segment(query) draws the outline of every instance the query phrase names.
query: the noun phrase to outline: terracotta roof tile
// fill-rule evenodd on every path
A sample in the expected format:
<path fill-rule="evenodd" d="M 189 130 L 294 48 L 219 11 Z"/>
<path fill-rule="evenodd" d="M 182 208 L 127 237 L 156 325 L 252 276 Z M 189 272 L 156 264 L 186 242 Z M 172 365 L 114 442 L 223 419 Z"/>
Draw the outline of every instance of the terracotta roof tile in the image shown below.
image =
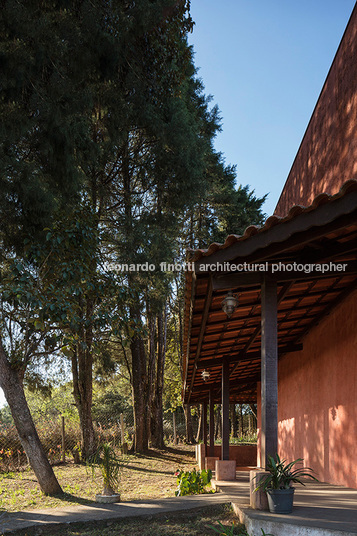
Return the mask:
<path fill-rule="evenodd" d="M 242 235 L 229 235 L 223 244 L 219 243 L 213 243 L 206 249 L 188 249 L 187 253 L 188 259 L 192 262 L 199 260 L 202 257 L 210 256 L 217 251 L 225 249 L 236 243 L 244 240 L 258 233 L 261 233 L 275 226 L 291 220 L 304 212 L 312 211 L 318 207 L 342 197 L 349 192 L 357 190 L 357 180 L 353 179 L 346 182 L 341 188 L 338 193 L 331 195 L 327 193 L 322 193 L 317 196 L 309 206 L 295 205 L 291 207 L 287 215 L 283 217 L 275 215 L 270 216 L 262 226 L 258 226 L 252 225 L 248 227 Z"/>

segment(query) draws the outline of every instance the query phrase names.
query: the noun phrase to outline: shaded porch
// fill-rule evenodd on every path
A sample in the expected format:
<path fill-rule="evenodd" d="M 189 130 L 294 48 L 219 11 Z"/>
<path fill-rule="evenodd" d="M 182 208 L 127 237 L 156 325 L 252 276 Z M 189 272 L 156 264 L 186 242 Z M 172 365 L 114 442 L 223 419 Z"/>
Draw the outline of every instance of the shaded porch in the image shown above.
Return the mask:
<path fill-rule="evenodd" d="M 278 363 L 287 356 L 292 355 L 294 362 L 298 364 L 308 334 L 357 289 L 357 181 L 348 181 L 336 196 L 321 195 L 308 207 L 293 207 L 285 218 L 270 217 L 262 228 L 249 227 L 243 236 L 229 236 L 224 244 L 212 244 L 208 250 L 195 250 L 190 257 L 195 269 L 187 274 L 185 320 L 183 401 L 188 404 L 202 403 L 205 424 L 216 403 L 222 404 L 222 436 L 221 460 L 229 460 L 229 403 L 258 403 L 260 411 L 260 438 L 256 465 L 266 468 L 267 457 L 278 452 Z M 229 316 L 221 309 L 228 292 L 238 297 L 238 304 Z M 209 434 L 205 425 L 204 439 L 209 455 L 213 456 L 213 429 Z M 255 270 L 238 268 L 245 265 L 258 266 Z"/>

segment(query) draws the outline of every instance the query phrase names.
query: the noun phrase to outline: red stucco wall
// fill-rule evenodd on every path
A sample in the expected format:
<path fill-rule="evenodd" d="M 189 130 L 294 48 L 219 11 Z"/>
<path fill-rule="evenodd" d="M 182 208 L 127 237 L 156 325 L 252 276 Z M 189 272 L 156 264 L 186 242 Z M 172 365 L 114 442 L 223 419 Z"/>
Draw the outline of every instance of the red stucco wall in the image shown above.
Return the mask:
<path fill-rule="evenodd" d="M 237 464 L 237 467 L 250 466 L 255 466 L 257 457 L 257 445 L 253 444 L 249 445 L 229 445 L 229 460 L 236 460 Z M 221 445 L 214 445 L 214 456 L 221 457 Z"/>
<path fill-rule="evenodd" d="M 309 205 L 318 194 L 325 192 L 332 194 L 336 193 L 347 180 L 357 178 L 357 5 L 356 5 L 325 83 L 311 119 L 275 210 L 276 215 L 284 216 L 294 204 Z"/>
<path fill-rule="evenodd" d="M 279 363 L 279 380 L 278 403 L 279 425 L 279 453 L 290 460 L 303 457 L 306 465 L 312 467 L 317 473 L 319 479 L 326 482 L 357 488 L 357 467 L 356 456 L 357 432 L 357 292 L 355 292 L 308 334 L 304 341 L 304 351 L 286 355 Z"/>
<path fill-rule="evenodd" d="M 357 465 L 356 456 L 357 434 L 357 292 L 355 292 L 308 334 L 303 341 L 304 351 L 284 356 L 279 363 L 278 393 L 279 441 L 279 454 L 289 460 L 304 458 L 305 465 L 313 467 L 321 481 L 357 488 Z M 317 195 L 323 192 L 335 194 L 348 179 L 357 178 L 357 3 L 352 15 L 285 185 L 274 213 L 284 216 L 294 204 L 310 205 Z M 258 428 L 260 425 L 260 385 L 258 385 Z M 259 434 L 257 464 L 260 465 Z"/>

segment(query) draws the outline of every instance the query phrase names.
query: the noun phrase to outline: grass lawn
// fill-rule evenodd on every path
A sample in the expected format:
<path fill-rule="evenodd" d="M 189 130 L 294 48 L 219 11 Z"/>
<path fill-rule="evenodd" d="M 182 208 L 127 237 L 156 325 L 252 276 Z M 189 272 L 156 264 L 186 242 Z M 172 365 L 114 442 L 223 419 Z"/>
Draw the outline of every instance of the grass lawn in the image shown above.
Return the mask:
<path fill-rule="evenodd" d="M 154 516 L 142 517 L 120 520 L 119 522 L 111 521 L 96 523 L 77 524 L 72 527 L 46 528 L 44 532 L 47 536 L 175 536 L 212 536 L 218 533 L 209 527 L 212 525 L 219 529 L 218 521 L 230 531 L 225 534 L 247 536 L 243 526 L 238 523 L 232 511 L 230 505 L 218 505 L 204 508 L 172 514 L 162 514 Z M 33 529 L 15 533 L 14 536 L 31 536 L 39 534 L 37 529 Z M 232 532 L 233 522 L 234 524 L 234 529 Z"/>
<path fill-rule="evenodd" d="M 93 480 L 91 471 L 83 465 L 68 464 L 54 467 L 57 478 L 64 492 L 63 496 L 56 498 L 43 496 L 40 490 L 36 478 L 32 471 L 0 473 L 0 510 L 13 511 L 81 504 L 89 504 L 94 501 L 95 493 L 102 493 L 102 484 L 100 474 Z M 127 455 L 125 459 L 125 465 L 122 471 L 120 490 L 122 501 L 141 500 L 168 497 L 173 497 L 176 486 L 176 479 L 173 473 L 178 469 L 190 470 L 195 467 L 194 450 L 192 446 L 180 446 L 163 451 L 151 450 L 145 455 Z"/>

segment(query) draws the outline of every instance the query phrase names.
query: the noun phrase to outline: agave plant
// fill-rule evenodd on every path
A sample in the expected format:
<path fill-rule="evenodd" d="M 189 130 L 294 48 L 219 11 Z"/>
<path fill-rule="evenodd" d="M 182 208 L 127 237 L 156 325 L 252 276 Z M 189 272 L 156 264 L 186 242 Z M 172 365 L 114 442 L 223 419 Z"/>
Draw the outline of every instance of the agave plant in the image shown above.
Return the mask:
<path fill-rule="evenodd" d="M 270 474 L 260 480 L 259 484 L 255 490 L 263 489 L 265 491 L 271 489 L 289 489 L 293 483 L 298 483 L 304 485 L 303 478 L 310 478 L 311 480 L 318 481 L 312 474 L 314 471 L 308 467 L 294 467 L 298 464 L 303 462 L 302 458 L 297 459 L 287 464 L 286 460 L 281 460 L 277 453 L 275 457 L 269 456 L 266 470 L 269 471 Z"/>
<path fill-rule="evenodd" d="M 93 478 L 95 474 L 96 469 L 99 469 L 103 478 L 103 495 L 107 496 L 117 494 L 120 480 L 120 472 L 124 461 L 116 455 L 115 451 L 111 445 L 107 443 L 104 443 L 99 446 L 95 454 L 91 458 L 88 463 L 92 470 Z"/>

